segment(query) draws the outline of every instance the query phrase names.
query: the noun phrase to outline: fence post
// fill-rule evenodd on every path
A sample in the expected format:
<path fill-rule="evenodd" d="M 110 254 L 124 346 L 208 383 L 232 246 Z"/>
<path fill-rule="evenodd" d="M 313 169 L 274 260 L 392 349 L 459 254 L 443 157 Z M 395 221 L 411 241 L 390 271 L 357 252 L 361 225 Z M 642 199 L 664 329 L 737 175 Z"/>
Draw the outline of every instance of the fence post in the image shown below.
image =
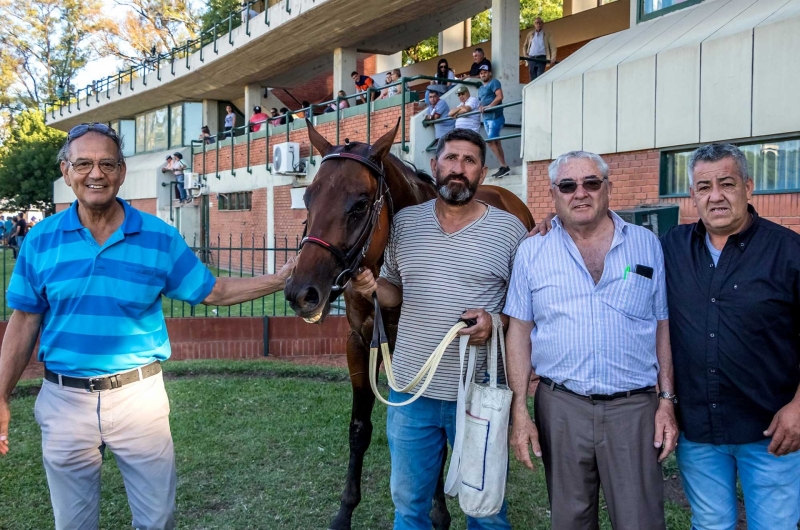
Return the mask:
<path fill-rule="evenodd" d="M 371 133 L 371 121 L 372 103 L 371 99 L 372 89 L 372 85 L 367 88 L 367 107 L 366 130 L 366 143 L 370 145 Z"/>
<path fill-rule="evenodd" d="M 249 124 L 247 126 L 246 143 L 247 141 L 246 160 L 246 169 L 247 173 L 252 174 L 252 170 L 250 166 L 250 144 L 251 130 Z"/>
<path fill-rule="evenodd" d="M 265 357 L 269 356 L 269 318 L 266 314 L 263 317 L 263 343 L 264 355 Z"/>
<path fill-rule="evenodd" d="M 232 128 L 230 132 L 232 133 L 230 137 L 231 141 L 230 149 L 231 147 L 231 154 L 230 158 L 231 164 L 231 174 L 234 178 L 236 176 L 235 167 L 235 132 L 236 128 Z"/>

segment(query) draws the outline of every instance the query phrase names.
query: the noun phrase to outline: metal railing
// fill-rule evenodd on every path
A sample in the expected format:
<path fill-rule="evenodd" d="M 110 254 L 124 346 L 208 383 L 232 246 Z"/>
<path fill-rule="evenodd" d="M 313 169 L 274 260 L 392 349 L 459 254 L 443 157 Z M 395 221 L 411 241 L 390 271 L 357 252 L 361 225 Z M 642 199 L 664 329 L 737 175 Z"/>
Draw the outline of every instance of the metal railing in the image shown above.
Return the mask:
<path fill-rule="evenodd" d="M 289 257 L 296 255 L 299 251 L 299 237 L 278 237 L 268 244 L 266 236 L 257 237 L 253 235 L 249 237 L 231 235 L 224 237 L 218 235 L 204 245 L 194 237 L 192 241 L 187 241 L 193 251 L 209 269 L 215 277 L 247 277 L 268 273 L 272 264 L 272 270 L 278 271 Z M 162 307 L 165 317 L 177 318 L 188 317 L 239 317 L 262 316 L 288 316 L 294 314 L 286 301 L 282 291 L 251 301 L 228 307 L 199 305 L 193 307 L 184 302 L 162 297 Z M 8 320 L 13 311 L 7 306 L 6 291 L 16 262 L 12 257 L 13 248 L 3 245 L 0 248 L 0 272 L 5 288 L 1 294 L 2 300 L 2 320 Z M 343 312 L 344 304 L 341 302 L 334 305 L 330 314 L 339 314 Z"/>
<path fill-rule="evenodd" d="M 227 35 L 229 44 L 233 45 L 233 30 L 244 25 L 246 36 L 250 36 L 251 21 L 257 17 L 241 16 L 245 11 L 249 11 L 257 2 L 251 1 L 237 10 L 230 11 L 227 17 L 214 24 L 211 28 L 200 32 L 194 39 L 187 40 L 183 45 L 171 48 L 169 52 L 156 53 L 147 57 L 138 65 L 134 65 L 113 75 L 93 81 L 85 87 L 73 91 L 71 87 L 66 87 L 66 91 L 55 100 L 44 103 L 44 114 L 46 120 L 49 112 L 52 119 L 56 119 L 56 112 L 63 118 L 65 107 L 68 114 L 72 114 L 72 104 L 76 105 L 77 110 L 81 110 L 81 103 L 87 107 L 91 107 L 91 98 L 98 104 L 102 95 L 110 100 L 111 90 L 116 89 L 118 95 L 122 95 L 122 88 L 127 83 L 130 91 L 134 90 L 134 79 L 141 78 L 143 85 L 147 86 L 147 73 L 156 72 L 157 81 L 162 81 L 162 69 L 169 65 L 169 73 L 175 77 L 175 62 L 183 59 L 188 70 L 190 66 L 190 56 L 198 51 L 201 64 L 205 60 L 204 47 L 213 44 L 213 54 L 219 54 L 217 41 Z M 269 9 L 265 2 L 264 23 L 270 27 Z M 289 6 L 290 0 L 285 0 L 287 12 L 291 13 Z"/>
<path fill-rule="evenodd" d="M 481 115 L 488 110 L 488 111 L 508 108 L 522 105 L 522 100 L 512 102 L 490 107 L 482 111 L 479 109 L 461 114 L 454 118 L 449 116 L 440 118 L 433 120 L 423 120 L 423 126 L 426 127 L 432 126 L 438 123 L 455 120 L 459 118 L 467 117 L 477 115 Z M 494 138 L 490 141 L 501 141 L 521 137 L 521 132 L 520 133 L 508 134 Z M 436 150 L 437 143 L 434 142 L 425 148 L 428 153 Z M 519 125 L 513 124 L 507 124 L 503 126 L 513 128 L 519 127 Z"/>
<path fill-rule="evenodd" d="M 478 87 L 481 83 L 476 81 L 447 79 L 421 75 L 410 77 L 404 77 L 392 83 L 377 88 L 371 87 L 364 91 L 307 106 L 276 117 L 268 116 L 265 121 L 257 123 L 261 125 L 258 132 L 264 129 L 265 155 L 265 165 L 267 172 L 271 172 L 270 157 L 270 138 L 285 134 L 285 141 L 289 143 L 292 131 L 298 130 L 296 123 L 304 123 L 304 118 L 293 118 L 291 122 L 288 117 L 302 113 L 306 117 L 310 117 L 313 125 L 317 126 L 319 118 L 329 114 L 323 109 L 334 108 L 330 113 L 335 115 L 334 121 L 336 125 L 335 145 L 342 144 L 341 129 L 344 109 L 340 105 L 342 101 L 360 100 L 363 102 L 346 108 L 357 108 L 366 104 L 366 125 L 365 142 L 371 144 L 371 124 L 376 102 L 381 100 L 372 101 L 373 95 L 394 86 L 401 86 L 400 97 L 400 116 L 402 125 L 400 141 L 402 152 L 409 152 L 408 140 L 409 135 L 406 126 L 407 104 L 417 102 L 405 96 L 413 92 L 407 91 L 408 84 L 418 81 L 439 81 Z M 231 175 L 236 177 L 235 147 L 243 136 L 247 147 L 245 151 L 245 170 L 252 174 L 251 149 L 260 138 L 252 140 L 254 123 L 248 123 L 225 131 L 218 131 L 216 135 L 209 137 L 214 141 L 208 144 L 205 139 L 191 141 L 191 154 L 202 154 L 202 166 L 193 170 L 206 175 L 213 173 L 217 179 L 221 179 L 219 164 L 221 149 L 230 147 L 231 151 Z M 207 153 L 215 151 L 215 165 L 213 169 L 206 166 Z M 309 163 L 316 166 L 315 154 L 312 146 L 309 155 Z M 280 124 L 272 123 L 283 118 L 286 123 Z M 231 145 L 221 145 L 229 139 Z M 517 102 L 505 106 L 511 106 L 521 104 Z M 286 127 L 283 131 L 275 132 L 282 127 Z"/>

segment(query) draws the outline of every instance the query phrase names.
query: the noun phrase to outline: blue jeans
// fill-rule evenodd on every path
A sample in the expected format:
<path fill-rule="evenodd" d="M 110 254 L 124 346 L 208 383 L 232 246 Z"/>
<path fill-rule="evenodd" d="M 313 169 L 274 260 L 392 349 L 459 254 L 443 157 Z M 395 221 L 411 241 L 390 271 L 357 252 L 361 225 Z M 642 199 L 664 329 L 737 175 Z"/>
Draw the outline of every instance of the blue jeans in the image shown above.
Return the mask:
<path fill-rule="evenodd" d="M 769 454 L 767 450 L 770 440 L 738 445 L 718 445 L 690 442 L 681 434 L 676 452 L 685 492 L 692 509 L 692 524 L 694 530 L 734 530 L 737 522 L 737 507 L 736 484 L 737 473 L 742 486 L 749 530 L 796 530 L 800 514 L 800 451 L 779 458 Z"/>
<path fill-rule="evenodd" d="M 390 481 L 391 493 L 395 508 L 394 530 L 411 530 L 430 529 L 432 525 L 430 514 L 434 494 L 448 440 L 452 447 L 455 435 L 456 411 L 456 402 L 444 401 L 422 397 L 406 407 L 389 407 L 387 419 L 387 434 L 391 457 L 391 476 Z M 505 501 L 502 510 L 494 516 L 482 518 L 467 517 L 467 530 L 511 530 L 507 517 L 507 506 Z M 390 391 L 390 402 L 404 402 L 410 396 Z"/>
<path fill-rule="evenodd" d="M 503 115 L 499 117 L 494 119 L 484 119 L 483 124 L 486 130 L 487 136 L 487 140 L 499 137 L 501 132 L 502 127 L 505 125 L 505 119 Z"/>
<path fill-rule="evenodd" d="M 183 201 L 187 199 L 187 193 L 185 189 L 184 182 L 183 178 L 176 180 L 177 191 L 178 189 L 180 201 Z"/>

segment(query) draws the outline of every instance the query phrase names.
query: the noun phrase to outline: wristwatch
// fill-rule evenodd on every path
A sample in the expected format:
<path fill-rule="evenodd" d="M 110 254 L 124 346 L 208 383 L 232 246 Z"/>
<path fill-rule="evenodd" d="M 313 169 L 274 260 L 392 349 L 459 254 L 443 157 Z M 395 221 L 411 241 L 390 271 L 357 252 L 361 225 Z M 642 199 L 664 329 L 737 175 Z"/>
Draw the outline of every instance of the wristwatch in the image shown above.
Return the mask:
<path fill-rule="evenodd" d="M 658 393 L 658 398 L 661 399 L 665 399 L 670 401 L 674 404 L 677 405 L 678 401 L 677 395 L 669 393 L 670 392 L 662 392 Z"/>

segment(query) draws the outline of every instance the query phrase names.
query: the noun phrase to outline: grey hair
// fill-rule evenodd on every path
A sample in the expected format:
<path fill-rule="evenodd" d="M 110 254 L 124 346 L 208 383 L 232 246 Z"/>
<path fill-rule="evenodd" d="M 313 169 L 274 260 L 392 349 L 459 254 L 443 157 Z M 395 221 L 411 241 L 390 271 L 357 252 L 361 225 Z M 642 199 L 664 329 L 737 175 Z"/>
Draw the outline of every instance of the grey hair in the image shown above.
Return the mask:
<path fill-rule="evenodd" d="M 587 159 L 593 161 L 596 165 L 603 178 L 608 178 L 609 174 L 609 168 L 606 162 L 598 155 L 594 153 L 586 151 L 570 151 L 559 156 L 549 165 L 548 172 L 551 185 L 555 184 L 562 166 L 571 160 L 580 159 Z"/>
<path fill-rule="evenodd" d="M 122 137 L 118 135 L 112 136 L 96 131 L 88 131 L 90 132 L 94 132 L 110 139 L 114 142 L 117 148 L 117 155 L 118 159 L 121 163 L 125 163 L 125 157 L 123 151 L 123 146 L 124 146 Z M 67 139 L 60 149 L 57 155 L 57 162 L 67 162 L 69 158 L 69 154 L 71 143 L 84 135 L 73 138 L 67 137 Z"/>
<path fill-rule="evenodd" d="M 745 183 L 751 178 L 749 172 L 747 160 L 744 154 L 739 148 L 732 144 L 728 143 L 712 143 L 697 148 L 691 155 L 687 164 L 689 183 L 690 187 L 693 186 L 694 172 L 694 168 L 698 162 L 715 162 L 727 158 L 732 158 L 736 163 L 739 174 Z"/>

